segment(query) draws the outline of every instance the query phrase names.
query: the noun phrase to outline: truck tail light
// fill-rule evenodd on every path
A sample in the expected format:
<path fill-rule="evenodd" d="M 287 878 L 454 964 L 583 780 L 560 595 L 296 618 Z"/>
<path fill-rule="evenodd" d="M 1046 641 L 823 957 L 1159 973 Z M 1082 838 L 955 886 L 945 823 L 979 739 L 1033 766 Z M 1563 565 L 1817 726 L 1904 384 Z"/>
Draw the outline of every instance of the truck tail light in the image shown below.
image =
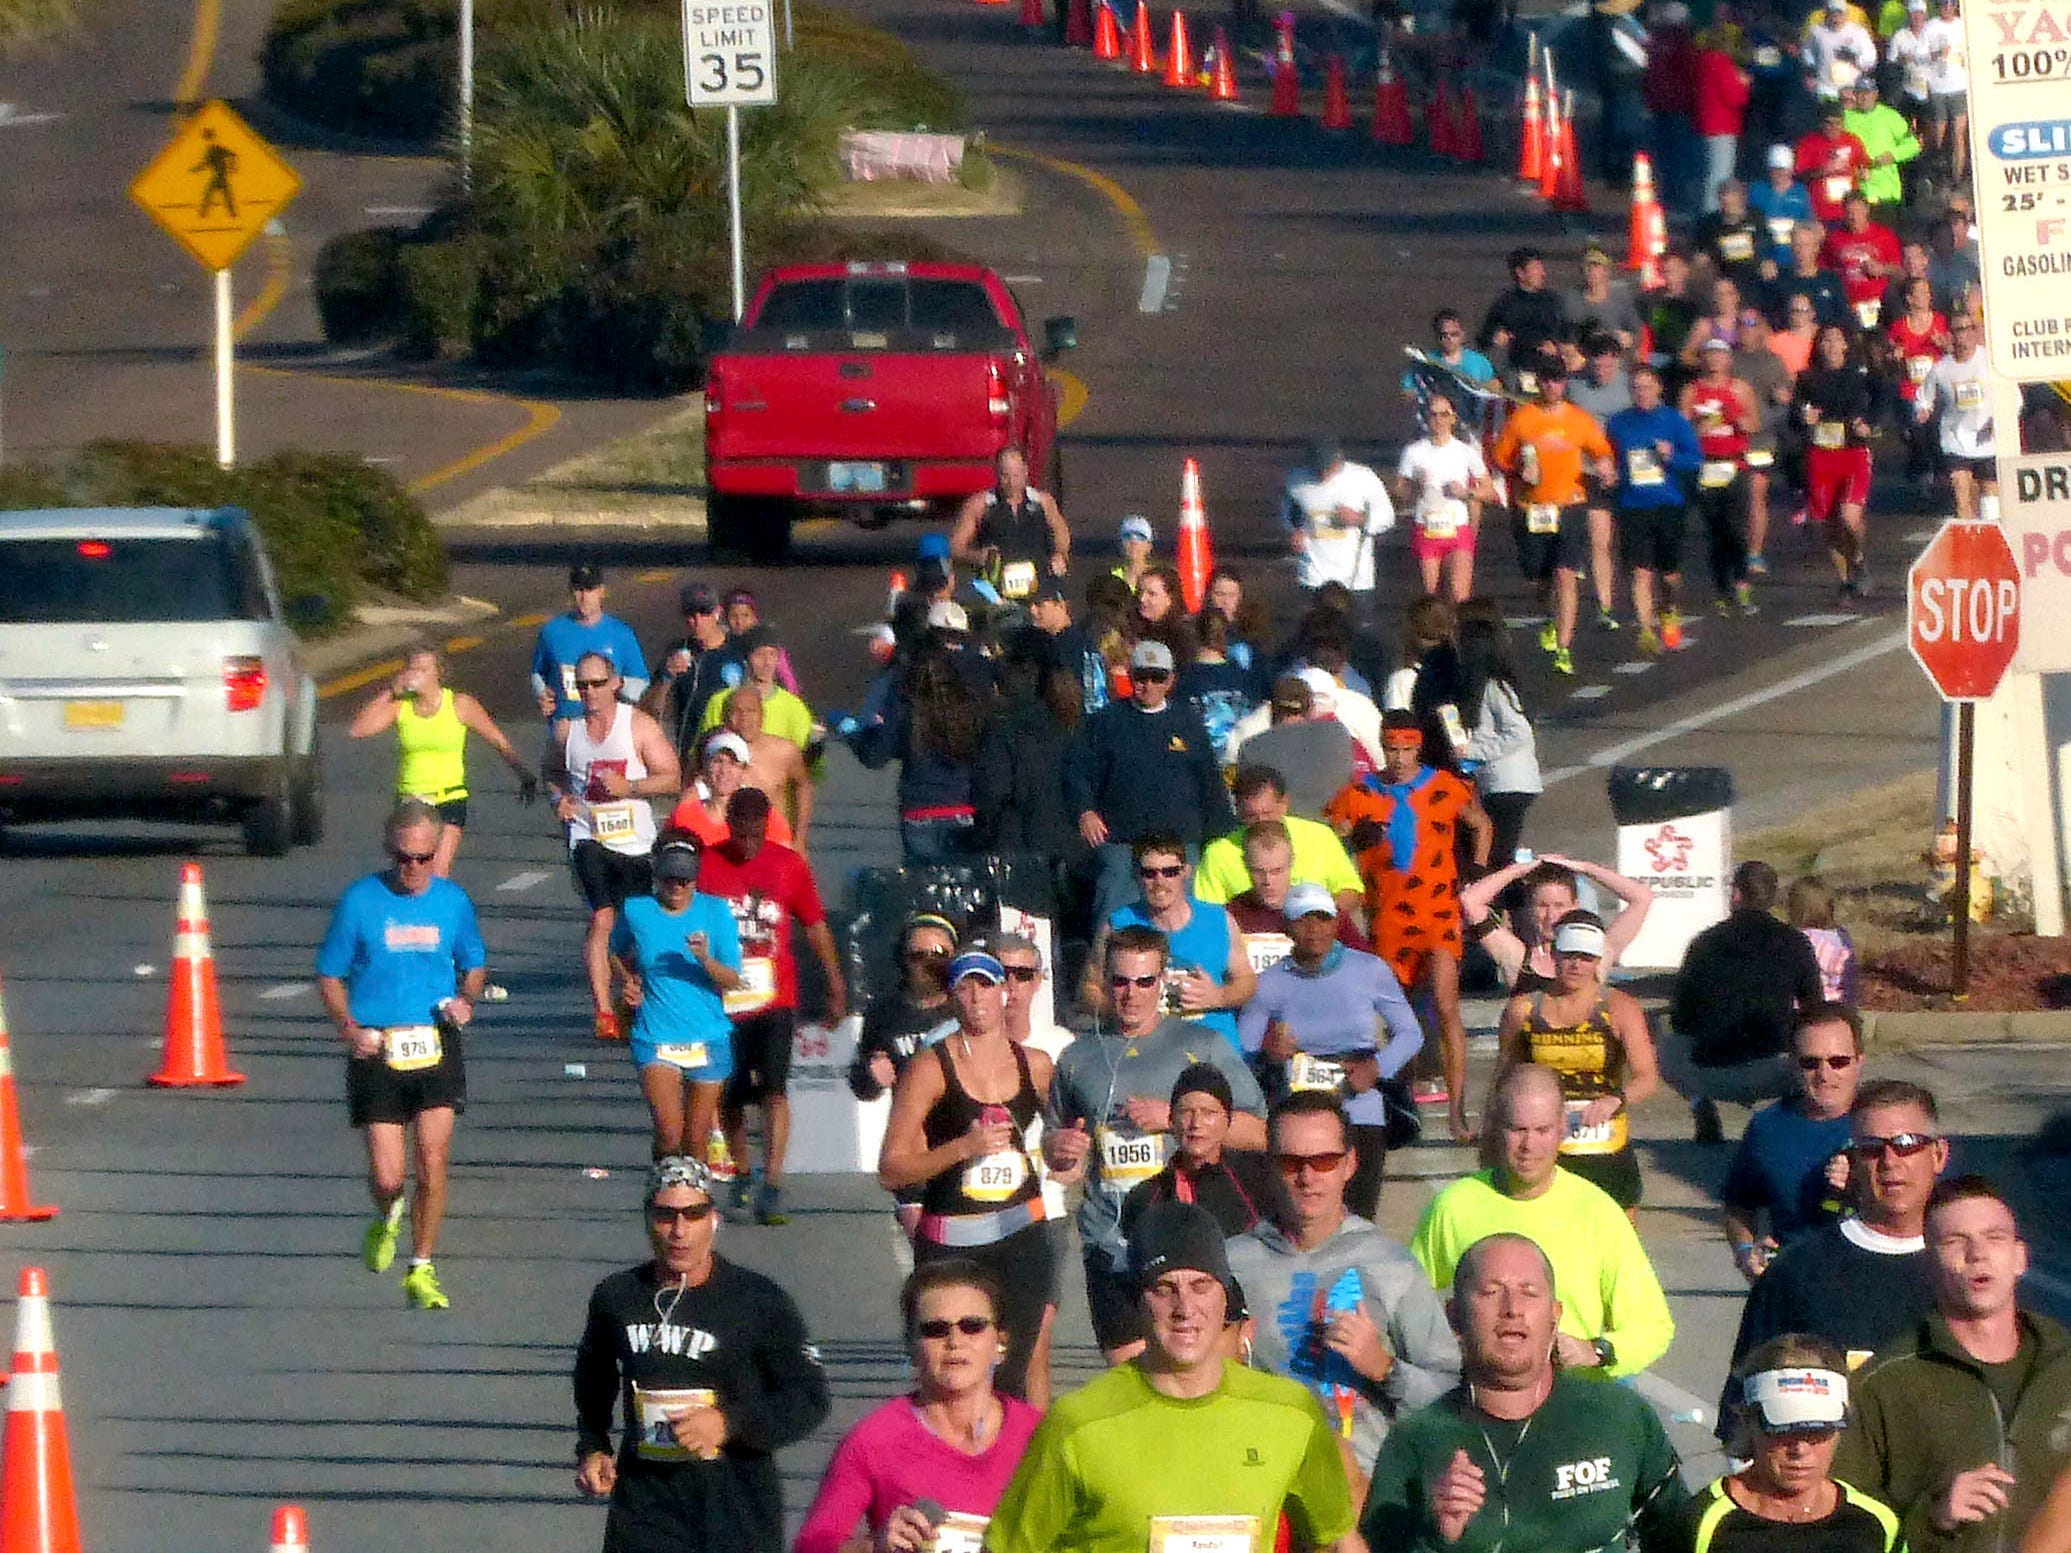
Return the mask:
<path fill-rule="evenodd" d="M 715 366 L 709 370 L 705 393 L 705 422 L 708 445 L 712 434 L 723 420 L 725 393 L 725 383 L 723 373 Z"/>
<path fill-rule="evenodd" d="M 988 397 L 988 413 L 995 422 L 1003 425 L 1009 417 L 1010 409 L 1005 368 L 1002 362 L 996 358 L 989 361 L 987 365 Z"/>
<path fill-rule="evenodd" d="M 264 701 L 268 679 L 263 659 L 249 656 L 234 656 L 225 659 L 223 677 L 225 686 L 227 710 L 233 712 L 257 710 Z"/>

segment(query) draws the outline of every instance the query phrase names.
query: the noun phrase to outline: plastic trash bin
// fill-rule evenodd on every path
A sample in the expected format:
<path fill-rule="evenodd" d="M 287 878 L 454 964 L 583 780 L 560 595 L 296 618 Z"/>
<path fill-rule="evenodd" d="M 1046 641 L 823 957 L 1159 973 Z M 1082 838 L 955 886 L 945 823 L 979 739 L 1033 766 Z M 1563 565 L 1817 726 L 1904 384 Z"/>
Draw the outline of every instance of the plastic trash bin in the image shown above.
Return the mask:
<path fill-rule="evenodd" d="M 1673 969 L 1681 964 L 1687 945 L 1700 931 L 1727 916 L 1729 879 L 1732 870 L 1731 811 L 1735 796 L 1731 771 L 1717 767 L 1618 767 L 1608 774 L 1608 797 L 1617 827 L 1616 871 L 1651 887 L 1655 900 L 1641 931 L 1620 962 L 1628 969 Z"/>

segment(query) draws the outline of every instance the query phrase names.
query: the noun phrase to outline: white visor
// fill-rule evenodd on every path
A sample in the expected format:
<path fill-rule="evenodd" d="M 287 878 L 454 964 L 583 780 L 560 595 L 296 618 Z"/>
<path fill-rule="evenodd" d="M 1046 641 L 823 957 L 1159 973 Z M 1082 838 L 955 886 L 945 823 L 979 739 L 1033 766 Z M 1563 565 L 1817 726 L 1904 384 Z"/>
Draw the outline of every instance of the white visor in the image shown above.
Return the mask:
<path fill-rule="evenodd" d="M 1553 950 L 1556 955 L 1577 954 L 1602 959 L 1605 953 L 1605 935 L 1601 928 L 1586 922 L 1573 922 L 1558 928 L 1554 936 Z"/>
<path fill-rule="evenodd" d="M 1745 1380 L 1742 1395 L 1756 1425 L 1766 1433 L 1821 1432 L 1841 1429 L 1847 1424 L 1849 1387 L 1846 1376 L 1830 1370 L 1813 1368 L 1784 1368 L 1760 1372 Z"/>

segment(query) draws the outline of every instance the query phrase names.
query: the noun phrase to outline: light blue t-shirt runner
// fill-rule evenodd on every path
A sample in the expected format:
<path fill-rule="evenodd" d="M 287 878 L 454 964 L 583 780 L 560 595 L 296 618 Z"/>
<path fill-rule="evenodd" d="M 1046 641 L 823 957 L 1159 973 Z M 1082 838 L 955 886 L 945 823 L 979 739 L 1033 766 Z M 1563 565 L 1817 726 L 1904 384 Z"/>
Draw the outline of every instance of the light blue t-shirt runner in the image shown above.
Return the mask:
<path fill-rule="evenodd" d="M 551 690 L 556 695 L 555 719 L 571 719 L 584 715 L 575 683 L 575 664 L 584 654 L 601 652 L 623 678 L 622 698 L 632 702 L 642 694 L 650 678 L 642 650 L 632 629 L 623 621 L 607 614 L 588 626 L 566 611 L 549 620 L 538 630 L 531 670 L 534 691 Z"/>
<path fill-rule="evenodd" d="M 1178 1002 L 1180 980 L 1190 971 L 1201 970 L 1219 987 L 1227 984 L 1234 935 L 1227 913 L 1221 906 L 1207 903 L 1189 895 L 1190 919 L 1185 927 L 1168 935 L 1168 957 L 1163 1002 L 1163 1012 L 1215 1030 L 1226 1038 L 1234 1050 L 1239 1045 L 1235 1011 L 1222 1008 L 1198 1015 L 1184 1013 Z M 1140 901 L 1127 904 L 1112 914 L 1107 925 L 1112 930 L 1130 926 L 1157 928 L 1144 904 Z"/>
<path fill-rule="evenodd" d="M 351 1020 L 369 1030 L 431 1024 L 440 1005 L 457 994 L 460 977 L 486 963 L 486 953 L 473 905 L 464 891 L 448 879 L 434 879 L 420 896 L 395 890 L 386 874 L 371 874 L 352 883 L 340 898 L 315 960 L 318 975 L 347 982 Z"/>
<path fill-rule="evenodd" d="M 636 1067 L 665 1061 L 703 1082 L 718 1082 L 732 1074 L 731 1021 L 723 1009 L 722 993 L 686 948 L 689 935 L 704 932 L 712 958 L 738 972 L 743 960 L 738 930 L 728 903 L 714 896 L 694 893 L 682 911 L 672 914 L 652 895 L 630 897 L 621 909 L 610 939 L 610 950 L 639 974 L 644 995 L 628 1036 Z"/>

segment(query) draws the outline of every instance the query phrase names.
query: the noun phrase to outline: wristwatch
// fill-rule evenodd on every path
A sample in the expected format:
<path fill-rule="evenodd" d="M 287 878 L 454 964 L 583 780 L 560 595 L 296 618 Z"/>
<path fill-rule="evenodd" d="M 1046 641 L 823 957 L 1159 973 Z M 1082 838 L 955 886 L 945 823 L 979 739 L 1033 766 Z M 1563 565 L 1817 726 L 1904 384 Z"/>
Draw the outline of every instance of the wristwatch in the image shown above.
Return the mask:
<path fill-rule="evenodd" d="M 1599 1367 L 1607 1369 L 1615 1365 L 1616 1361 L 1615 1349 L 1607 1338 L 1599 1337 L 1591 1343 Z"/>

